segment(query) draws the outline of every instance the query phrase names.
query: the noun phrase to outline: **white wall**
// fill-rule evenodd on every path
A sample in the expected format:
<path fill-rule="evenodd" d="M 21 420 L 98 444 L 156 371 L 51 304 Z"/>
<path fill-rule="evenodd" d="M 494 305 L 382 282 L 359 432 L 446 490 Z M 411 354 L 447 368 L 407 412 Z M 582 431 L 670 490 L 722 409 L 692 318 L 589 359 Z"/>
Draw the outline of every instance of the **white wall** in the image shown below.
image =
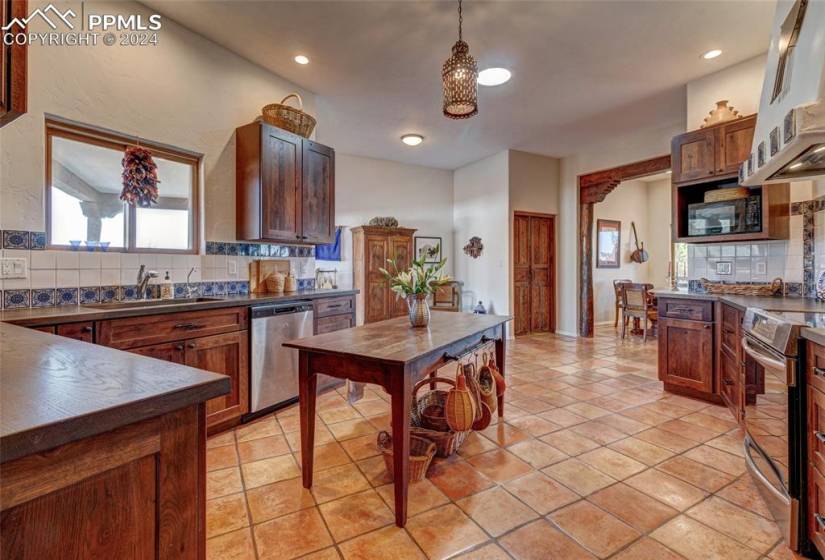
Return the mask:
<path fill-rule="evenodd" d="M 699 129 L 709 112 L 716 107 L 716 102 L 722 100 L 728 100 L 728 105 L 733 107 L 744 117 L 758 112 L 760 98 L 764 77 L 767 55 L 764 54 L 687 83 L 687 99 L 686 118 L 687 130 Z"/>
<path fill-rule="evenodd" d="M 465 309 L 482 300 L 489 313 L 506 314 L 510 311 L 509 258 L 509 233 L 508 152 L 504 151 L 454 171 L 453 187 L 453 213 L 454 269 L 456 278 L 464 282 L 463 305 Z M 462 249 L 472 236 L 480 237 L 484 246 L 483 254 L 476 260 L 464 254 Z"/>
<path fill-rule="evenodd" d="M 307 112 L 315 113 L 315 96 L 165 18 L 157 46 L 128 47 L 114 46 L 80 47 L 32 46 L 29 50 L 29 112 L 0 131 L 0 204 L 0 228 L 44 231 L 44 112 L 203 153 L 205 204 L 205 238 L 209 240 L 235 240 L 235 128 L 254 120 L 263 105 L 280 100 L 288 92 L 301 91 Z M 87 2 L 85 12 L 119 14 L 152 14 L 147 8 L 135 2 Z M 71 8 L 80 15 L 80 2 L 55 2 L 59 9 Z M 35 19 L 34 31 L 48 32 L 46 24 Z"/>
<path fill-rule="evenodd" d="M 670 179 L 646 182 L 647 194 L 647 236 L 643 240 L 649 254 L 647 282 L 658 288 L 667 287 L 669 281 L 672 244 L 671 226 L 672 220 L 672 210 L 671 183 Z"/>
<path fill-rule="evenodd" d="M 560 166 L 560 211 L 558 227 L 558 243 L 559 275 L 557 332 L 576 336 L 578 312 L 578 282 L 577 278 L 578 262 L 578 176 L 584 174 L 670 153 L 670 142 L 672 137 L 684 131 L 684 122 L 678 121 L 649 128 L 640 128 L 591 147 L 580 154 L 562 158 Z"/>
<path fill-rule="evenodd" d="M 352 240 L 351 227 L 367 224 L 371 218 L 378 216 L 393 216 L 397 218 L 401 226 L 417 229 L 416 235 L 443 238 L 442 256 L 448 258 L 447 272 L 451 274 L 454 268 L 452 221 L 453 217 L 453 172 L 437 169 L 338 153 L 336 157 L 336 225 L 346 226 L 342 235 L 342 262 L 317 261 L 318 266 L 325 269 L 337 268 L 339 286 L 348 287 L 352 285 Z"/>
<path fill-rule="evenodd" d="M 509 202 L 511 210 L 509 215 L 510 257 L 508 267 L 509 286 L 513 285 L 514 233 L 513 224 L 513 216 L 515 211 L 523 211 L 557 215 L 559 207 L 559 169 L 560 159 L 514 150 L 510 150 L 508 158 L 508 180 Z M 509 303 L 511 310 L 515 310 L 513 289 L 511 290 Z M 558 259 L 556 259 L 556 269 L 552 272 L 555 278 L 558 273 Z M 555 296 L 556 315 L 558 315 L 558 298 Z"/>

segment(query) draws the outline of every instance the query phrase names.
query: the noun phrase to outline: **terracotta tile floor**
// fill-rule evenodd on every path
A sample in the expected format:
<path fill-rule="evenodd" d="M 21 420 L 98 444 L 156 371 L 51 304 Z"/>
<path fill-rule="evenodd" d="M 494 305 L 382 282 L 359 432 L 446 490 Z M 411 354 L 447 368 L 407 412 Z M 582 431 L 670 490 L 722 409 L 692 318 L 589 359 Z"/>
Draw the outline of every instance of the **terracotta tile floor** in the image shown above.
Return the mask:
<path fill-rule="evenodd" d="M 374 441 L 378 431 L 388 427 L 388 397 L 378 388 L 368 388 L 364 399 L 352 406 L 336 391 L 319 397 L 314 486 L 311 491 L 301 488 L 297 408 L 289 409 L 208 440 L 207 554 L 211 559 L 302 558 L 319 560 L 442 559 L 500 559 L 733 560 L 737 559 L 788 560 L 792 558 L 748 476 L 740 453 L 741 434 L 725 408 L 663 393 L 656 376 L 656 341 L 619 340 L 613 328 L 600 328 L 592 341 L 542 335 L 520 338 L 508 345 L 508 388 L 505 420 L 469 437 L 458 456 L 434 462 L 428 479 L 410 487 L 409 520 L 405 530 L 394 527 L 392 485 Z"/>

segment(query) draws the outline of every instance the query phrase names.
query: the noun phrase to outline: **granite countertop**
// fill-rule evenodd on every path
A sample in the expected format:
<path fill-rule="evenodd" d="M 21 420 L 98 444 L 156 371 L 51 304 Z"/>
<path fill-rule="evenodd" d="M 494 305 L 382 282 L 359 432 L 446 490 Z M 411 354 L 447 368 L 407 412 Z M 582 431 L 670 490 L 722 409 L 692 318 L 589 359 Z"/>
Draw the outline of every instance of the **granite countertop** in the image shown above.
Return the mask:
<path fill-rule="evenodd" d="M 114 308 L 101 309 L 82 305 L 76 305 L 8 310 L 0 311 L 0 321 L 30 327 L 49 325 L 61 322 L 90 321 L 135 316 L 148 315 L 252 305 L 298 300 L 309 300 L 328 297 L 351 295 L 358 293 L 356 289 L 308 289 L 289 293 L 275 294 L 226 295 L 216 296 L 211 300 L 205 301 L 130 307 L 126 301 Z"/>
<path fill-rule="evenodd" d="M 825 302 L 810 298 L 781 296 L 744 296 L 728 294 L 712 294 L 692 293 L 685 290 L 663 289 L 655 289 L 651 291 L 658 297 L 669 297 L 721 301 L 737 307 L 743 310 L 749 307 L 759 308 L 768 311 L 807 313 L 825 313 Z M 825 327 L 808 327 L 801 330 L 802 337 L 825 346 Z"/>
<path fill-rule="evenodd" d="M 169 412 L 228 393 L 230 389 L 230 378 L 186 366 L 40 332 L 0 322 L 0 462 L 9 461 Z"/>

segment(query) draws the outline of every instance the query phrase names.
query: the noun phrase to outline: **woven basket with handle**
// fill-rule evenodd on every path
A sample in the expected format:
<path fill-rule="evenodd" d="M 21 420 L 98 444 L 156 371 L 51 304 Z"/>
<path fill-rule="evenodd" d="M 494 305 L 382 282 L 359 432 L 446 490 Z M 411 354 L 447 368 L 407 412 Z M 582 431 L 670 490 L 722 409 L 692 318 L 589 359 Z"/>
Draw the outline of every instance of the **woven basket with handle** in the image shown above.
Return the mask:
<path fill-rule="evenodd" d="M 749 284 L 728 284 L 720 282 L 712 282 L 702 277 L 699 282 L 707 293 L 716 294 L 723 293 L 727 294 L 744 295 L 767 296 L 783 295 L 784 289 L 784 281 L 780 278 L 774 279 L 771 283 Z"/>
<path fill-rule="evenodd" d="M 436 445 L 431 441 L 413 434 L 410 436 L 409 467 L 409 478 L 410 482 L 419 481 L 426 477 L 426 473 L 436 453 Z M 392 477 L 394 470 L 393 459 L 392 438 L 390 434 L 385 431 L 381 431 L 378 435 L 377 444 L 383 456 L 387 470 Z"/>
<path fill-rule="evenodd" d="M 316 119 L 303 111 L 303 104 L 301 96 L 297 93 L 293 93 L 288 95 L 278 103 L 266 105 L 262 110 L 262 119 L 267 123 L 278 127 L 299 135 L 305 138 L 309 138 L 316 124 Z M 293 98 L 297 100 L 299 107 L 295 108 L 285 104 L 289 100 Z"/>
<path fill-rule="evenodd" d="M 429 411 L 438 410 L 434 407 L 440 406 L 443 415 L 443 406 L 446 401 L 447 391 L 439 390 L 431 390 L 419 399 L 417 395 L 419 389 L 433 382 L 439 382 L 455 387 L 455 382 L 451 379 L 439 377 L 425 377 L 414 386 L 412 394 L 411 417 L 411 426 L 410 431 L 411 435 L 421 437 L 433 442 L 436 447 L 436 455 L 443 458 L 448 457 L 457 452 L 471 431 L 457 432 L 449 429 L 445 417 L 429 416 L 424 417 L 423 411 Z M 432 429 L 433 425 L 442 426 L 437 429 Z"/>

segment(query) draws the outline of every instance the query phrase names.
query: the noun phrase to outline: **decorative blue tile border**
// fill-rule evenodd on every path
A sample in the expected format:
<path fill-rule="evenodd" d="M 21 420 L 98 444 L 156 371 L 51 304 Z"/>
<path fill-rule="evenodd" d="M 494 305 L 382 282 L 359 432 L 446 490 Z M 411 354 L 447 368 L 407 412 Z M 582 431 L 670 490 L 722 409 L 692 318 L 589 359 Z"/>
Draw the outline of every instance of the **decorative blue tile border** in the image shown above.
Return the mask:
<path fill-rule="evenodd" d="M 2 230 L 2 248 L 7 249 L 26 250 L 30 249 L 35 250 L 44 250 L 46 243 L 46 236 L 45 232 L 33 232 L 22 230 Z"/>
<path fill-rule="evenodd" d="M 314 246 L 293 245 L 279 244 L 245 243 L 214 241 L 206 241 L 206 255 L 250 256 L 273 257 L 277 258 L 304 257 L 313 257 L 315 253 Z"/>
<path fill-rule="evenodd" d="M 133 284 L 124 286 L 115 286 L 45 289 L 19 289 L 2 291 L 2 308 L 9 310 L 13 309 L 35 307 L 36 308 L 95 303 L 105 303 L 137 300 L 137 289 Z M 249 281 L 215 281 L 213 282 L 190 282 L 193 297 L 202 296 L 249 295 Z M 298 279 L 298 289 L 313 289 L 315 284 L 315 279 Z M 184 298 L 186 283 L 177 283 L 173 285 L 175 298 Z M 156 299 L 160 297 L 160 285 L 151 285 L 149 288 L 151 297 Z"/>

